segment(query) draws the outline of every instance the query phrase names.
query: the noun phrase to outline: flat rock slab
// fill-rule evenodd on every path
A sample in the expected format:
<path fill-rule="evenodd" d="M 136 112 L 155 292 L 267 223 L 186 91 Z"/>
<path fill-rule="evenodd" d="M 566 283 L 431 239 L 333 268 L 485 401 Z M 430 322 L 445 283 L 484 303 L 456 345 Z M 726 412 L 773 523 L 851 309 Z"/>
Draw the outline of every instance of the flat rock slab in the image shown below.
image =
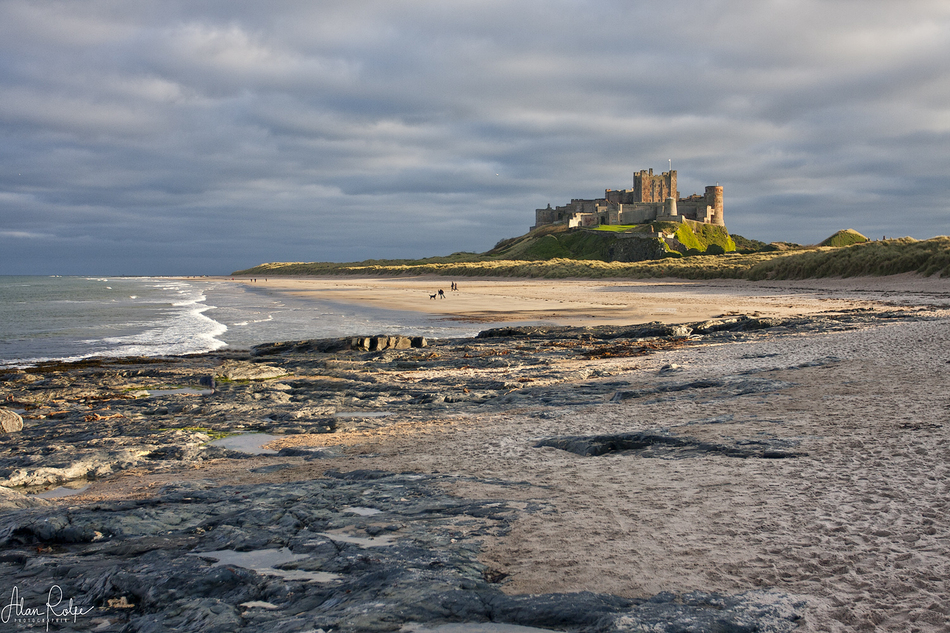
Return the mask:
<path fill-rule="evenodd" d="M 0 430 L 5 433 L 12 433 L 20 431 L 23 429 L 23 421 L 21 416 L 15 412 L 7 409 L 0 409 Z"/>
<path fill-rule="evenodd" d="M 9 488 L 0 486 L 0 510 L 20 509 L 49 506 L 50 502 L 45 499 L 32 495 L 28 496 Z"/>
<path fill-rule="evenodd" d="M 222 376 L 230 380 L 266 380 L 286 375 L 287 371 L 281 368 L 259 363 L 255 363 L 237 360 L 227 360 L 218 368 L 218 375 Z"/>

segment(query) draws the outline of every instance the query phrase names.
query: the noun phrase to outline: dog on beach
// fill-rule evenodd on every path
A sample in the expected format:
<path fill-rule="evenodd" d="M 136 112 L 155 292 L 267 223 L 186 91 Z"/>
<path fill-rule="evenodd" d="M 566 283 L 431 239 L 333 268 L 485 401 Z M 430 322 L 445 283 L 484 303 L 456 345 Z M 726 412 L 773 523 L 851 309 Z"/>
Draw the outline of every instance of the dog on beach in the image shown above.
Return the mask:
<path fill-rule="evenodd" d="M 430 300 L 435 300 L 437 297 L 438 293 L 429 295 L 430 296 Z"/>

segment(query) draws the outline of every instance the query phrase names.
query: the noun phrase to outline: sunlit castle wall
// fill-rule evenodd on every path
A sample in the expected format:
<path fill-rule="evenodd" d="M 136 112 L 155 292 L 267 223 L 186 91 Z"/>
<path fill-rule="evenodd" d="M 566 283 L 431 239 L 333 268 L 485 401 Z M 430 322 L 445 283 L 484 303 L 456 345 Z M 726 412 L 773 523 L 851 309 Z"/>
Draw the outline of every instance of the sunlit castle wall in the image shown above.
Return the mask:
<path fill-rule="evenodd" d="M 554 208 L 536 209 L 536 222 L 534 228 L 545 225 L 562 223 L 571 226 L 594 226 L 602 224 L 640 224 L 658 220 L 679 222 L 685 219 L 724 226 L 723 203 L 723 188 L 718 185 L 705 187 L 705 194 L 694 194 L 686 198 L 678 198 L 677 171 L 671 170 L 657 175 L 650 169 L 633 173 L 633 188 L 622 190 L 607 189 L 603 199 L 572 199 L 570 204 Z M 675 203 L 670 207 L 669 199 Z"/>

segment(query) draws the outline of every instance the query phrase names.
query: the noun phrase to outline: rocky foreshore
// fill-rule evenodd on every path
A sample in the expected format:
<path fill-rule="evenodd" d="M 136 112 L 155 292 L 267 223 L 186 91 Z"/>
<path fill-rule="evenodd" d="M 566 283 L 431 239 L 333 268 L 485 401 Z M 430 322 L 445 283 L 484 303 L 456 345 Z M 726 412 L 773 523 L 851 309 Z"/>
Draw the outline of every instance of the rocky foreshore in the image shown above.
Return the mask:
<path fill-rule="evenodd" d="M 519 595 L 506 590 L 510 572 L 483 559 L 483 539 L 503 537 L 520 517 L 550 512 L 536 483 L 502 477 L 485 478 L 441 470 L 389 470 L 375 448 L 387 435 L 455 419 L 516 413 L 541 420 L 604 403 L 671 397 L 729 399 L 776 392 L 789 383 L 750 371 L 712 381 L 686 379 L 675 364 L 649 365 L 660 352 L 768 338 L 839 332 L 886 323 L 930 319 L 925 310 L 896 308 L 889 312 L 859 309 L 813 317 L 776 318 L 736 315 L 691 324 L 587 327 L 504 327 L 484 331 L 477 338 L 428 341 L 391 336 L 287 342 L 186 357 L 98 359 L 5 371 L 0 377 L 4 432 L 0 437 L 0 569 L 5 580 L 3 622 L 40 627 L 52 586 L 77 607 L 55 622 L 58 630 L 135 631 L 421 631 L 447 624 L 490 624 L 495 627 L 450 630 L 505 631 L 503 624 L 564 631 L 789 631 L 798 627 L 808 603 L 790 592 L 763 587 L 729 593 L 713 591 L 669 592 L 634 597 L 588 592 Z M 737 460 L 796 460 L 807 454 L 796 438 L 759 430 L 746 436 L 694 437 L 681 429 L 661 428 L 645 433 L 559 433 L 537 438 L 526 449 L 568 451 L 587 456 L 639 451 L 643 457 L 678 461 L 705 454 Z M 464 491 L 476 483 L 503 491 L 491 499 L 465 496 Z M 637 376 L 650 371 L 648 387 Z M 215 442 L 236 437 L 247 443 Z"/>

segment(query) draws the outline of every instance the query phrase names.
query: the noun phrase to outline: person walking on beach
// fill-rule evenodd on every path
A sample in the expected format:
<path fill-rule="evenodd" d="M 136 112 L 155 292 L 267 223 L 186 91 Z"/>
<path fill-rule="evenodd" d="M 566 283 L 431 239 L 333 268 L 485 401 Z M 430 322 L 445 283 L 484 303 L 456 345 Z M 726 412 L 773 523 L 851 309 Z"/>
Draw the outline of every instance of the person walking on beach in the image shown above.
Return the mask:
<path fill-rule="evenodd" d="M 445 298 L 445 294 L 443 290 L 444 289 L 440 289 L 439 288 L 438 293 L 440 299 L 444 299 Z"/>

